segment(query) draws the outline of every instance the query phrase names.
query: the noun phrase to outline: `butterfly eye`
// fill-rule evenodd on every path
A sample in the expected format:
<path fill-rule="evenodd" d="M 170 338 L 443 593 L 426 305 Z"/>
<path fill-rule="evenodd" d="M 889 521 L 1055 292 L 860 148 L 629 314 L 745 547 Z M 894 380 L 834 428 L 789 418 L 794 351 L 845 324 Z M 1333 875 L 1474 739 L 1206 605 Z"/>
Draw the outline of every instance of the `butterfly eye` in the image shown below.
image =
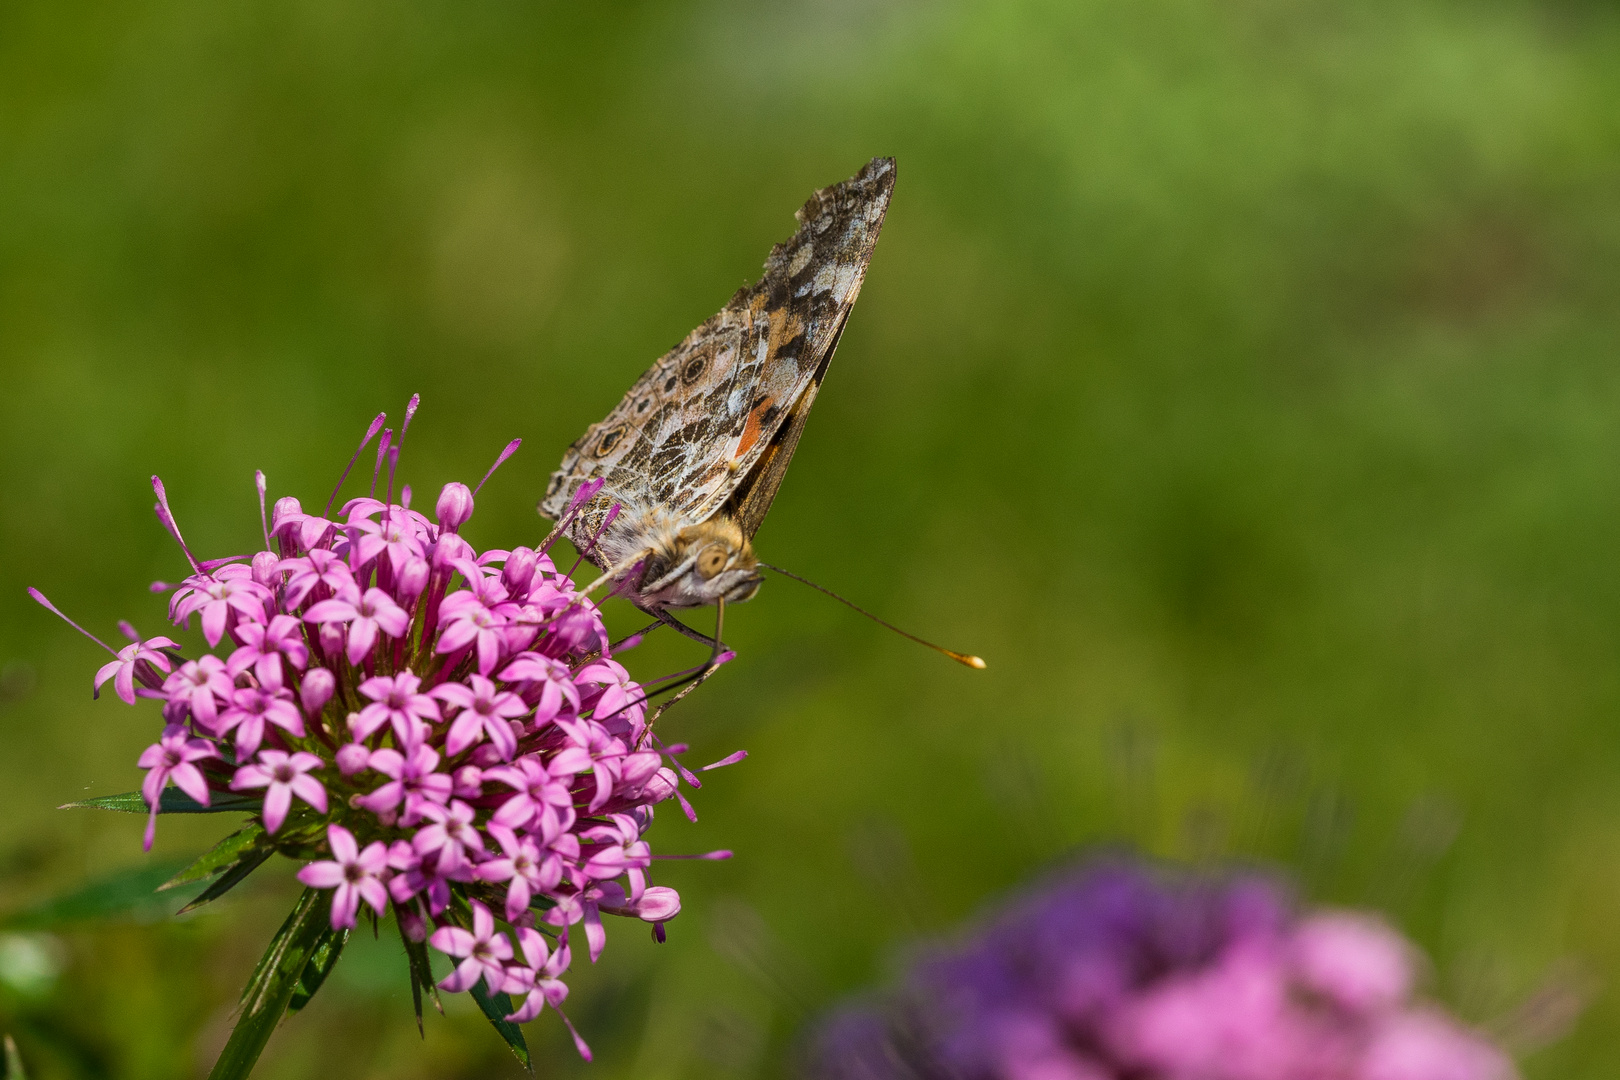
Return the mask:
<path fill-rule="evenodd" d="M 699 557 L 696 564 L 696 570 L 700 577 L 706 580 L 710 579 L 723 570 L 729 561 L 726 551 L 720 546 L 714 545 L 707 548 Z"/>

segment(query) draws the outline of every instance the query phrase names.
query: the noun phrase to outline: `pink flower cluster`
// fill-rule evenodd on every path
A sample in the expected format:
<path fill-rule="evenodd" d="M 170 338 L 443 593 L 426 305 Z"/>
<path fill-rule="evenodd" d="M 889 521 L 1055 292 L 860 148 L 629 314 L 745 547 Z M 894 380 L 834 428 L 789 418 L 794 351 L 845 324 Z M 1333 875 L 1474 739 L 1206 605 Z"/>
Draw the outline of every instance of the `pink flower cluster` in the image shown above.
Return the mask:
<path fill-rule="evenodd" d="M 656 804 L 673 797 L 693 816 L 679 785 L 699 782 L 652 733 L 646 711 L 647 692 L 615 658 L 600 613 L 542 548 L 477 551 L 458 533 L 474 512 L 473 490 L 450 482 L 437 499 L 434 521 L 411 508 L 408 486 L 398 499 L 352 498 L 334 518 L 306 513 L 294 497 L 277 501 L 265 529 L 265 548 L 252 556 L 198 563 L 173 592 L 168 615 L 181 628 L 196 621 L 211 652 L 186 660 L 167 636 L 134 641 L 96 674 L 97 690 L 110 679 L 121 700 L 156 699 L 166 723 L 161 739 L 142 754 L 149 849 L 163 791 L 170 782 L 199 804 L 226 790 L 262 797 L 261 825 L 281 851 L 324 854 L 297 875 L 308 887 L 331 890 L 331 925 L 352 929 L 362 905 L 381 916 L 391 907 L 408 937 L 429 943 L 458 962 L 442 989 L 527 995 L 508 1019 L 522 1023 L 565 998 L 570 928 L 580 925 L 593 963 L 604 947 L 603 913 L 647 920 L 658 938 L 681 905 L 676 891 L 646 881 L 653 856 L 644 838 Z M 154 478 L 158 516 L 186 549 L 160 482 Z M 378 459 L 391 483 L 399 448 L 384 431 Z M 575 507 L 594 494 L 600 484 L 583 487 Z"/>
<path fill-rule="evenodd" d="M 1374 916 L 1338 910 L 1296 916 L 1273 881 L 1255 876 L 1219 881 L 1170 878 L 1130 864 L 1111 864 L 1070 875 L 1013 901 L 962 946 L 929 954 L 912 969 L 905 991 L 880 1004 L 845 1008 L 819 1028 L 808 1073 L 819 1080 L 1464 1080 L 1512 1080 L 1518 1073 L 1501 1052 L 1434 1005 L 1413 1000 L 1417 955 L 1402 937 Z"/>

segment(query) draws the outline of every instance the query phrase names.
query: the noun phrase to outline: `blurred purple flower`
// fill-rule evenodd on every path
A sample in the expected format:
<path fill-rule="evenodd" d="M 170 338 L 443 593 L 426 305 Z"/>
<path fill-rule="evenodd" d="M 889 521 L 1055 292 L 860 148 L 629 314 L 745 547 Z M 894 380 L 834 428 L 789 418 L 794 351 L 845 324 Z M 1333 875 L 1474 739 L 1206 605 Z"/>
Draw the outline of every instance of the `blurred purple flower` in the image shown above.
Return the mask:
<path fill-rule="evenodd" d="M 1253 876 L 1214 880 L 1166 875 L 1117 861 L 1069 874 L 1010 900 L 973 936 L 955 948 L 937 949 L 915 964 L 902 991 L 874 1003 L 843 1008 L 819 1026 L 810 1048 L 808 1073 L 817 1080 L 1511 1080 L 1518 1075 L 1505 1055 L 1434 1006 L 1412 1001 L 1415 952 L 1398 934 L 1372 916 L 1332 911 L 1298 917 L 1275 882 Z"/>

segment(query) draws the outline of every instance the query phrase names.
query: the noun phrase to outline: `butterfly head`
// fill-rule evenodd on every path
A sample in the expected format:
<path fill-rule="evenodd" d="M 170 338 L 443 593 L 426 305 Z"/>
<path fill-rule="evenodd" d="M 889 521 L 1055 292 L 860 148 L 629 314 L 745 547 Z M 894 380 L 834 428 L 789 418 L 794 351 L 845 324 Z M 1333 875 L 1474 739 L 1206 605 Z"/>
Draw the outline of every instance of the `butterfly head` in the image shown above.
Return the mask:
<path fill-rule="evenodd" d="M 679 608 L 709 605 L 722 598 L 731 604 L 751 599 L 763 578 L 749 540 L 735 520 L 723 514 L 700 524 L 688 526 L 668 537 L 647 560 L 637 592 L 642 603 L 652 607 Z"/>

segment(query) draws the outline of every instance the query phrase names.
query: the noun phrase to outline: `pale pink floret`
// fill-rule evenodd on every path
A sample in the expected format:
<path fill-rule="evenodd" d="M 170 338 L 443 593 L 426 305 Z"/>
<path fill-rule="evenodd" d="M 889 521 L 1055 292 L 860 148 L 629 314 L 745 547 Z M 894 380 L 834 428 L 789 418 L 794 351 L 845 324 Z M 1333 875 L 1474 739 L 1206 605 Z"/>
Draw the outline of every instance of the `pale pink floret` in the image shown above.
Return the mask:
<path fill-rule="evenodd" d="M 1353 1012 L 1368 1015 L 1397 1007 L 1404 1002 L 1412 986 L 1412 955 L 1404 939 L 1386 924 L 1373 917 L 1347 912 L 1328 912 L 1305 919 L 1292 936 L 1291 955 L 1301 983 Z"/>
<path fill-rule="evenodd" d="M 227 663 L 228 674 L 234 679 L 251 668 L 262 685 L 278 687 L 283 684 L 284 672 L 283 661 L 300 672 L 308 665 L 309 653 L 299 620 L 289 615 L 275 615 L 268 624 L 242 623 L 235 632 L 243 644 L 233 652 Z"/>
<path fill-rule="evenodd" d="M 483 777 L 514 788 L 516 793 L 505 799 L 493 815 L 493 823 L 515 829 L 524 829 L 539 835 L 547 844 L 562 830 L 571 827 L 574 821 L 573 800 L 567 779 L 574 774 L 558 768 L 556 776 L 537 755 L 525 755 L 513 764 L 486 770 Z M 588 756 L 580 763 L 584 768 L 589 766 Z"/>
<path fill-rule="evenodd" d="M 317 549 L 309 552 L 307 556 L 282 560 L 280 568 L 289 573 L 283 603 L 285 609 L 290 612 L 300 606 L 317 586 L 325 586 L 333 596 L 354 586 L 353 575 L 345 561 L 333 551 Z"/>
<path fill-rule="evenodd" d="M 361 694 L 372 702 L 349 721 L 351 730 L 356 740 L 366 740 L 385 724 L 390 724 L 401 746 L 415 746 L 426 736 L 428 722 L 439 723 L 441 716 L 438 702 L 428 694 L 419 692 L 421 679 L 411 672 L 402 672 L 395 676 L 376 676 L 362 682 L 358 688 Z"/>
<path fill-rule="evenodd" d="M 150 746 L 143 752 L 138 761 L 140 767 L 149 770 L 142 786 L 142 794 L 151 811 L 144 839 L 144 849 L 150 851 L 155 834 L 155 820 L 159 811 L 162 790 L 170 779 L 184 792 L 203 805 L 209 805 L 210 797 L 206 779 L 194 762 L 220 756 L 207 740 L 188 736 L 184 726 L 172 724 L 166 727 L 159 742 Z"/>
<path fill-rule="evenodd" d="M 201 612 L 201 624 L 204 638 L 211 647 L 217 646 L 226 633 L 232 615 L 254 622 L 262 622 L 265 617 L 265 606 L 272 599 L 269 590 L 253 580 L 251 567 L 234 564 L 221 567 L 209 574 L 198 574 L 185 579 L 171 601 L 171 621 L 188 626 L 191 614 Z"/>
<path fill-rule="evenodd" d="M 455 926 L 440 927 L 429 939 L 433 947 L 453 957 L 464 958 L 455 970 L 437 985 L 448 992 L 466 992 L 482 978 L 491 995 L 502 992 L 508 979 L 505 963 L 513 954 L 510 942 L 504 935 L 496 933 L 493 918 L 487 908 L 477 900 L 472 900 L 473 927 L 471 931 Z"/>
<path fill-rule="evenodd" d="M 456 560 L 455 567 L 467 580 L 468 588 L 447 596 L 439 611 L 443 628 L 435 650 L 442 654 L 457 653 L 470 647 L 476 650 L 479 674 L 488 676 L 497 666 L 506 647 L 503 629 L 512 616 L 518 613 L 519 606 L 506 601 L 504 588 L 497 577 L 488 577 L 473 563 L 467 560 Z"/>
<path fill-rule="evenodd" d="M 359 664 L 371 650 L 379 633 L 395 638 L 403 637 L 410 625 L 410 616 L 381 589 L 373 587 L 360 594 L 357 587 L 349 586 L 335 598 L 314 604 L 304 616 L 306 621 L 322 624 L 348 623 L 348 640 L 346 654 L 351 664 Z"/>
<path fill-rule="evenodd" d="M 267 749 L 258 754 L 258 763 L 245 765 L 238 769 L 231 783 L 232 790 L 249 790 L 265 788 L 263 818 L 266 831 L 273 834 L 281 827 L 289 811 L 292 798 L 296 796 L 322 814 L 328 812 L 326 789 L 308 772 L 323 768 L 325 764 L 318 756 L 305 752 L 289 753 Z"/>
<path fill-rule="evenodd" d="M 272 723 L 296 737 L 305 737 L 305 730 L 302 715 L 294 703 L 290 692 L 281 687 L 248 687 L 234 691 L 228 708 L 220 714 L 212 731 L 221 737 L 235 729 L 238 760 L 244 760 L 257 752 L 264 738 L 266 722 Z"/>
<path fill-rule="evenodd" d="M 178 648 L 177 644 L 168 638 L 159 636 L 143 641 L 136 641 L 118 651 L 114 660 L 104 665 L 97 671 L 94 682 L 96 697 L 104 683 L 110 679 L 114 681 L 115 690 L 120 699 L 131 705 L 135 704 L 135 682 L 137 665 L 141 662 L 147 662 L 166 674 L 171 670 L 171 662 L 167 656 L 156 650 L 164 648 Z"/>
<path fill-rule="evenodd" d="M 1389 1016 L 1376 1030 L 1355 1074 L 1354 1080 L 1517 1080 L 1518 1072 L 1505 1056 L 1482 1038 L 1462 1028 L 1437 1009 L 1425 1008 Z"/>
<path fill-rule="evenodd" d="M 440 759 L 436 751 L 424 745 L 416 747 L 408 757 L 388 747 L 370 752 L 368 766 L 388 777 L 389 781 L 368 794 L 357 798 L 355 804 L 386 819 L 393 819 L 402 800 L 405 804 L 403 823 L 409 825 L 420 819 L 424 804 L 430 802 L 439 805 L 447 803 L 451 797 L 453 782 L 450 776 L 436 771 Z"/>
<path fill-rule="evenodd" d="M 559 661 L 535 652 L 519 653 L 501 672 L 499 678 L 508 682 L 522 684 L 522 696 L 535 709 L 531 725 L 537 731 L 567 709 L 569 713 L 577 713 L 580 707 L 580 696 L 569 667 Z"/>
<path fill-rule="evenodd" d="M 334 860 L 309 863 L 296 876 L 306 886 L 320 889 L 335 888 L 331 909 L 331 925 L 336 929 L 355 928 L 358 906 L 363 899 L 379 916 L 385 912 L 390 897 L 384 883 L 388 867 L 388 847 L 381 841 L 374 841 L 361 852 L 353 835 L 341 825 L 331 824 L 326 831 Z"/>
<path fill-rule="evenodd" d="M 474 873 L 481 880 L 495 883 L 508 881 L 505 910 L 509 922 L 516 919 L 529 908 L 534 896 L 556 888 L 563 876 L 563 859 L 558 851 L 543 848 L 530 837 L 519 837 L 511 830 L 492 824 L 486 828 L 501 846 L 505 855 L 480 864 Z"/>
<path fill-rule="evenodd" d="M 594 703 L 592 715 L 598 722 L 621 721 L 632 731 L 639 733 L 644 715 L 645 692 L 630 676 L 625 667 L 610 659 L 601 659 L 587 666 L 574 677 L 577 684 L 597 683 L 604 688 Z"/>
<path fill-rule="evenodd" d="M 446 808 L 430 802 L 423 802 L 419 808 L 421 816 L 432 822 L 414 834 L 412 845 L 416 853 L 421 856 L 437 853 L 439 868 L 447 874 L 452 874 L 469 865 L 468 852 L 484 853 L 485 848 L 481 834 L 473 823 L 476 812 L 462 800 L 453 800 Z"/>
<path fill-rule="evenodd" d="M 197 660 L 186 662 L 165 680 L 163 689 L 171 702 L 182 703 L 203 728 L 212 731 L 217 720 L 220 702 L 230 700 L 235 688 L 232 679 L 227 675 L 225 663 L 216 656 L 206 654 Z"/>
<path fill-rule="evenodd" d="M 503 760 L 510 761 L 516 751 L 517 741 L 510 721 L 528 712 L 528 707 L 518 695 L 509 691 L 498 690 L 495 683 L 481 675 L 472 674 L 467 678 L 470 685 L 459 683 L 445 683 L 433 689 L 432 695 L 461 711 L 451 724 L 446 739 L 445 749 L 448 756 L 454 757 L 487 735 Z"/>
<path fill-rule="evenodd" d="M 568 988 L 559 978 L 571 965 L 567 940 L 558 941 L 555 951 L 548 949 L 545 937 L 533 928 L 519 928 L 518 939 L 525 963 L 509 965 L 506 969 L 508 977 L 505 989 L 508 994 L 528 994 L 527 1000 L 516 1011 L 504 1018 L 515 1023 L 525 1023 L 534 1019 L 548 1003 L 557 1009 L 568 996 Z"/>

